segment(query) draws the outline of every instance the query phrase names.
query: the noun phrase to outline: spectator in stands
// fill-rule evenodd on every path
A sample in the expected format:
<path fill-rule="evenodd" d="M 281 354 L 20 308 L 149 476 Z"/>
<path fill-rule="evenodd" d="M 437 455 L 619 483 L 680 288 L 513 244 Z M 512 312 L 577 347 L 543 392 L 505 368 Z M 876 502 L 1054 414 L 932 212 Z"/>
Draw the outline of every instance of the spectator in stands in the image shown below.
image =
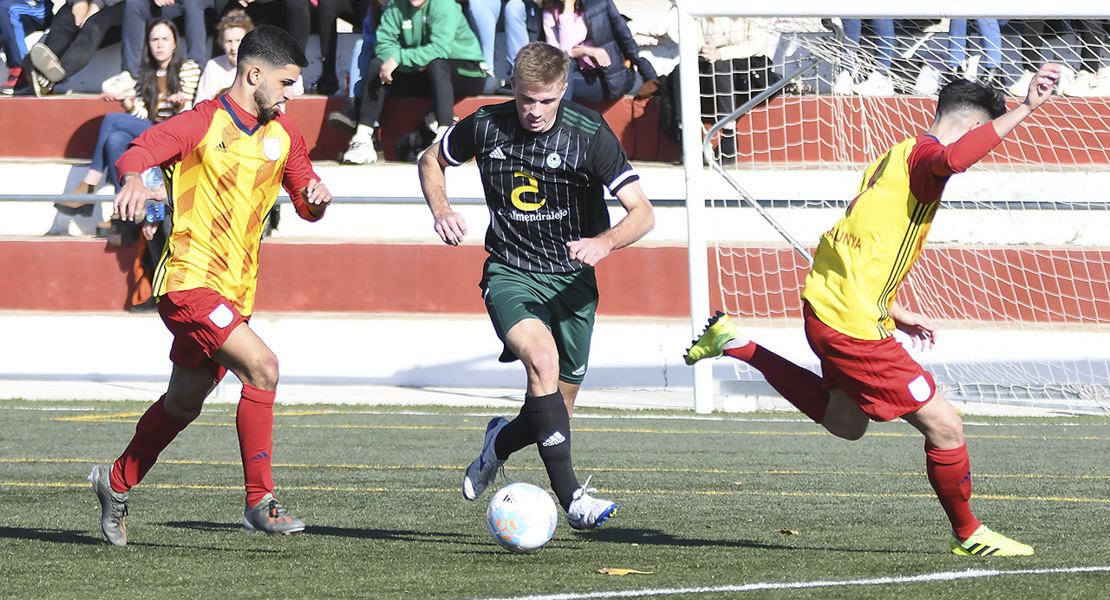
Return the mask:
<path fill-rule="evenodd" d="M 1110 57 L 1104 57 L 1110 50 L 1108 42 L 1110 35 L 1110 20 L 1072 20 L 1071 24 L 1081 43 L 1080 51 L 1081 67 L 1076 80 L 1061 90 L 1062 95 L 1076 97 L 1110 96 L 1110 68 L 1103 61 Z"/>
<path fill-rule="evenodd" d="M 641 52 L 651 63 L 657 73 L 665 75 L 673 72 L 679 61 L 679 51 L 678 42 L 679 38 L 677 6 L 676 0 L 670 0 L 670 6 L 667 11 L 650 13 L 637 17 L 627 24 Z"/>
<path fill-rule="evenodd" d="M 1008 93 L 1013 96 L 1023 97 L 1027 94 L 1029 85 L 1036 73 L 1037 66 L 1047 61 L 1052 52 L 1042 52 L 1046 35 L 1057 37 L 1066 30 L 1064 20 L 1021 19 L 1012 21 L 1013 27 L 1019 37 L 1019 43 L 1022 59 L 1022 73 L 1011 85 L 1008 89 Z M 1060 89 L 1069 85 L 1062 82 L 1056 89 Z"/>
<path fill-rule="evenodd" d="M 540 0 L 546 42 L 567 52 L 573 58 L 565 98 L 588 103 L 597 103 L 618 98 L 633 91 L 636 81 L 636 74 L 631 67 L 635 66 L 645 82 L 659 79 L 651 63 L 642 57 L 624 18 L 618 11 L 612 0 Z"/>
<path fill-rule="evenodd" d="M 361 101 L 364 81 L 370 63 L 373 59 L 376 46 L 376 32 L 380 24 L 383 7 L 388 4 L 390 0 L 368 0 L 372 3 L 362 23 L 362 38 L 355 42 L 345 100 L 341 110 L 329 113 L 327 120 L 331 127 L 352 135 L 358 127 L 358 107 Z M 379 131 L 375 129 L 373 144 L 375 152 L 381 151 Z"/>
<path fill-rule="evenodd" d="M 712 99 L 710 107 L 702 106 L 702 116 L 714 122 L 721 121 L 736 109 L 780 79 L 780 75 L 771 71 L 767 53 L 769 23 L 764 19 L 730 18 L 712 18 L 701 21 L 699 64 L 701 97 Z M 717 155 L 734 159 L 736 155 L 736 120 L 731 120 L 722 129 Z"/>
<path fill-rule="evenodd" d="M 256 25 L 268 24 L 280 27 L 290 34 L 302 49 L 307 47 L 312 17 L 311 11 L 315 3 L 310 0 L 214 0 L 216 16 L 221 17 L 235 6 L 245 9 Z"/>
<path fill-rule="evenodd" d="M 59 9 L 47 34 L 29 50 L 31 68 L 24 71 L 25 91 L 41 95 L 52 93 L 55 85 L 61 83 L 86 67 L 91 60 L 95 51 L 101 46 L 110 30 L 121 25 L 124 8 L 123 0 L 70 0 Z"/>
<path fill-rule="evenodd" d="M 208 54 L 207 30 L 205 12 L 213 9 L 215 0 L 126 0 L 122 23 L 121 58 L 122 72 L 116 77 L 123 77 L 118 85 L 125 89 L 133 85 L 129 76 L 137 77 L 143 54 L 144 37 L 148 24 L 156 19 L 169 20 L 184 18 L 184 34 L 187 57 L 199 65 L 206 63 Z"/>
<path fill-rule="evenodd" d="M 237 66 L 238 49 L 243 37 L 254 28 L 253 22 L 243 9 L 233 9 L 223 16 L 216 26 L 217 35 L 224 54 L 208 61 L 203 70 L 193 102 L 194 104 L 217 97 L 225 92 L 233 83 Z"/>
<path fill-rule="evenodd" d="M 962 78 L 978 81 L 993 88 L 1000 86 L 1001 50 L 1001 34 L 998 19 L 973 19 L 977 32 L 983 41 L 982 48 L 984 59 L 980 63 L 975 77 L 971 77 L 966 62 L 968 19 L 952 19 L 949 24 L 949 54 L 948 59 L 949 79 Z"/>
<path fill-rule="evenodd" d="M 337 20 L 342 17 L 351 24 L 356 32 L 362 32 L 363 23 L 371 6 L 380 7 L 376 0 L 318 0 L 317 13 L 318 32 L 322 58 L 322 74 L 312 87 L 312 93 L 330 96 L 336 93 L 340 87 L 336 71 L 337 44 L 338 38 L 336 28 Z"/>
<path fill-rule="evenodd" d="M 373 140 L 386 95 L 407 96 L 427 96 L 430 89 L 434 110 L 425 121 L 422 131 L 427 134 L 413 150 L 421 150 L 440 137 L 454 121 L 454 105 L 460 98 L 480 94 L 484 89 L 486 74 L 481 67 L 482 53 L 480 45 L 464 16 L 460 5 L 454 0 L 394 0 L 384 10 L 378 31 L 374 58 L 369 65 L 364 78 L 361 100 L 356 107 L 357 115 L 343 115 L 347 122 L 356 122 L 357 126 L 348 148 L 342 156 L 342 162 L 350 164 L 369 164 L 378 160 Z M 329 116 L 329 123 L 337 124 L 339 120 Z"/>
<path fill-rule="evenodd" d="M 193 104 L 222 95 L 231 85 L 234 79 L 237 67 L 238 47 L 243 37 L 254 28 L 254 23 L 243 9 L 233 9 L 224 15 L 216 26 L 217 36 L 225 54 L 208 61 L 203 70 L 194 99 Z M 294 95 L 304 95 L 303 79 L 299 77 L 293 87 Z"/>
<path fill-rule="evenodd" d="M 869 24 L 875 35 L 875 52 L 874 65 L 866 79 L 862 79 L 861 59 L 862 21 L 858 19 L 841 19 L 845 40 L 844 48 L 845 61 L 833 84 L 833 93 L 846 95 L 854 93 L 865 96 L 890 96 L 896 92 L 890 74 L 893 61 L 895 44 L 894 23 L 892 19 L 869 19 Z"/>
<path fill-rule="evenodd" d="M 5 53 L 8 72 L 7 80 L 0 85 L 0 93 L 7 95 L 13 94 L 23 70 L 25 57 L 28 53 L 25 37 L 31 32 L 47 29 L 53 16 L 50 2 L 46 0 L 0 0 L 0 45 Z"/>
<path fill-rule="evenodd" d="M 106 175 L 119 190 L 118 179 L 112 171 L 116 161 L 134 139 L 149 127 L 191 107 L 200 76 L 200 69 L 194 61 L 185 58 L 184 53 L 178 44 L 179 36 L 176 26 L 169 20 L 158 20 L 150 24 L 147 31 L 148 51 L 144 54 L 140 65 L 136 87 L 126 92 L 104 92 L 101 96 L 102 100 L 119 102 L 124 112 L 107 114 L 102 121 L 90 167 L 80 184 L 70 194 L 94 194 Z M 91 216 L 93 204 L 73 203 L 55 203 L 55 207 L 64 214 Z"/>
<path fill-rule="evenodd" d="M 511 70 L 516 54 L 527 43 L 538 40 L 540 30 L 538 9 L 536 0 L 470 0 L 467 6 L 467 17 L 478 38 L 483 53 L 486 72 L 489 77 L 485 93 L 495 93 L 499 91 L 511 94 L 506 82 L 497 78 L 498 69 L 495 48 L 497 25 L 500 19 L 503 24 L 505 35 L 505 57 Z"/>

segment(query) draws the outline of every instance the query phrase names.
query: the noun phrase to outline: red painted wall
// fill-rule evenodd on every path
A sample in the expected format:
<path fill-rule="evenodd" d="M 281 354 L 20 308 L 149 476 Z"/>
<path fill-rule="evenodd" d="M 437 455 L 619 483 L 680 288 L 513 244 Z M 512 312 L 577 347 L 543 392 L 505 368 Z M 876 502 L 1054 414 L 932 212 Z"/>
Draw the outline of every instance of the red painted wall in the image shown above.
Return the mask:
<path fill-rule="evenodd" d="M 26 97 L 6 98 L 0 105 L 0 130 L 3 141 L 0 145 L 0 158 L 65 158 L 86 159 L 91 156 L 103 115 L 120 110 L 116 103 L 105 102 L 94 96 L 78 95 L 40 98 Z M 679 146 L 664 137 L 659 127 L 659 107 L 657 101 L 639 101 L 627 97 L 593 107 L 602 113 L 632 158 L 638 160 L 678 161 L 681 152 Z M 327 98 L 319 96 L 304 96 L 288 103 L 288 112 L 300 130 L 314 160 L 336 160 L 347 145 L 349 138 L 326 124 L 327 113 L 341 109 L 343 98 Z M 395 147 L 401 137 L 415 128 L 430 107 L 430 100 L 417 98 L 393 98 L 385 104 L 381 118 L 383 150 L 387 159 L 395 159 Z M 455 107 L 456 116 L 465 117 L 486 104 L 508 101 L 508 96 L 463 98 Z"/>
<path fill-rule="evenodd" d="M 477 314 L 486 312 L 477 286 L 486 254 L 481 246 L 292 243 L 268 241 L 261 248 L 257 311 L 432 313 Z M 0 259 L 6 284 L 0 287 L 0 309 L 76 311 L 107 311 L 123 309 L 144 291 L 131 273 L 140 245 L 112 249 L 101 240 L 56 238 L 39 240 L 0 241 Z M 686 249 L 631 247 L 612 254 L 599 268 L 600 312 L 607 315 L 637 315 L 679 317 L 689 314 Z"/>
<path fill-rule="evenodd" d="M 258 311 L 482 314 L 484 310 L 477 285 L 486 255 L 481 246 L 298 243 L 267 241 L 262 247 L 257 306 Z M 1110 250 L 1018 247 L 962 248 L 940 246 L 927 248 L 914 276 L 929 282 L 929 296 L 921 299 L 940 318 L 985 321 L 1013 320 L 1043 323 L 1110 322 Z M 0 286 L 0 310 L 117 311 L 148 293 L 131 274 L 139 246 L 117 249 L 93 239 L 45 238 L 41 240 L 0 241 L 0 257 L 5 285 Z M 599 265 L 600 315 L 683 317 L 689 314 L 687 255 L 684 247 L 630 247 L 614 253 Z M 762 274 L 736 280 L 735 304 L 741 316 L 800 316 L 799 293 L 806 269 L 792 249 L 778 247 L 737 247 L 728 267 L 732 272 Z M 721 298 L 715 271 L 708 280 L 711 299 Z M 718 259 L 710 256 L 711 269 Z"/>

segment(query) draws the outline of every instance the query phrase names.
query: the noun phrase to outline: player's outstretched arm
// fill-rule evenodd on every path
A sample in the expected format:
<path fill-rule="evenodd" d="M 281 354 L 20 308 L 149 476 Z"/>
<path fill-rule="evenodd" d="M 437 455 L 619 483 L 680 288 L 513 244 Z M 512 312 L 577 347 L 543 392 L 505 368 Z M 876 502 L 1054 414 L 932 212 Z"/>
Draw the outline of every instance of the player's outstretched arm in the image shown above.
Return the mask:
<path fill-rule="evenodd" d="M 570 251 L 570 258 L 594 267 L 612 251 L 628 246 L 639 240 L 655 226 L 654 213 L 650 202 L 644 193 L 638 181 L 634 181 L 618 189 L 615 196 L 628 213 L 618 224 L 595 237 L 570 241 L 567 245 Z"/>
<path fill-rule="evenodd" d="M 433 215 L 435 231 L 446 244 L 458 246 L 467 232 L 465 220 L 461 214 L 453 211 L 446 193 L 446 169 L 449 165 L 440 150 L 440 144 L 436 143 L 424 152 L 419 161 L 420 181 L 424 197 Z"/>
<path fill-rule="evenodd" d="M 993 121 L 994 128 L 1000 138 L 1004 138 L 1011 132 L 1027 117 L 1049 99 L 1056 84 L 1062 73 L 1062 68 L 1059 64 L 1047 63 L 1041 67 L 1032 80 L 1025 101 Z"/>

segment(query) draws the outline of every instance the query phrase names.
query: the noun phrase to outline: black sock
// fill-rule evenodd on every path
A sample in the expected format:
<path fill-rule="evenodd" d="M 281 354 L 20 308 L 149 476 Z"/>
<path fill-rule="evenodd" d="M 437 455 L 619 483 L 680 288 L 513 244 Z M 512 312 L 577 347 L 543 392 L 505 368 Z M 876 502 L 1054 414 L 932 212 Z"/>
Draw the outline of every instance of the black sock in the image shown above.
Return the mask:
<path fill-rule="evenodd" d="M 533 442 L 537 444 L 538 451 L 547 471 L 552 487 L 562 507 L 566 509 L 572 500 L 574 492 L 580 487 L 572 467 L 570 441 L 570 422 L 562 394 L 557 390 L 554 394 L 537 397 L 526 396 L 525 403 L 521 416 L 529 415 L 534 435 Z"/>
<path fill-rule="evenodd" d="M 504 461 L 513 453 L 525 447 L 535 443 L 535 435 L 532 428 L 532 419 L 522 406 L 519 415 L 511 421 L 499 432 L 494 444 L 495 453 L 498 460 Z"/>

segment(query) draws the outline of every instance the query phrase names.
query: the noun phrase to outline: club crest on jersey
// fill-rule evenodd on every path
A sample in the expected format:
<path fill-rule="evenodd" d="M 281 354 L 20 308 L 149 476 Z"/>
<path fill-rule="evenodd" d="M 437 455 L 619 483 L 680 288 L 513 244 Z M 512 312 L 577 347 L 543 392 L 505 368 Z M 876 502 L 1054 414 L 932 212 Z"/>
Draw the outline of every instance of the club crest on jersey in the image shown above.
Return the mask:
<path fill-rule="evenodd" d="M 262 146 L 263 154 L 268 160 L 276 162 L 281 158 L 281 144 L 279 138 L 273 137 L 265 137 L 262 141 Z"/>
<path fill-rule="evenodd" d="M 558 169 L 562 164 L 562 159 L 557 153 L 553 152 L 546 157 L 546 166 L 551 169 Z"/>

